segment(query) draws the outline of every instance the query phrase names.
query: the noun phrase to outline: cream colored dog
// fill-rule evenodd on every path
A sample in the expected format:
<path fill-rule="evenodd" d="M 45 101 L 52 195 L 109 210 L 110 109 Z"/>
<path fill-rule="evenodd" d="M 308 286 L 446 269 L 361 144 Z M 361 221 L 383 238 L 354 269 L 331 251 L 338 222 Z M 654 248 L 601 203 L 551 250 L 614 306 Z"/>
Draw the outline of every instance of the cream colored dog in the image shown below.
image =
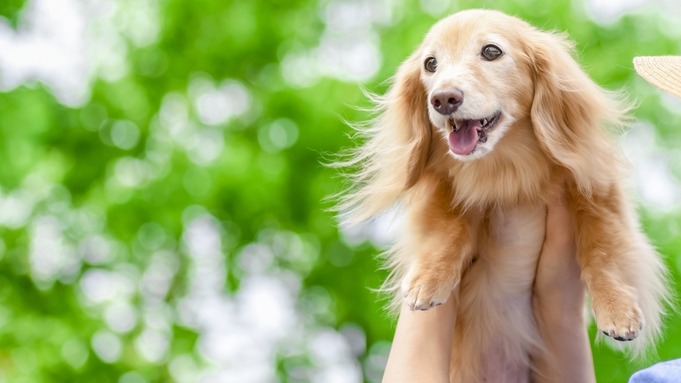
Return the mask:
<path fill-rule="evenodd" d="M 425 310 L 445 302 L 454 290 L 457 312 L 452 367 L 452 382 L 480 382 L 492 368 L 503 368 L 507 381 L 528 381 L 531 368 L 531 354 L 542 348 L 532 312 L 531 293 L 537 261 L 544 239 L 547 200 L 563 193 L 574 215 L 578 259 L 597 325 L 602 332 L 640 352 L 659 335 L 666 290 L 664 265 L 639 228 L 634 210 L 623 190 L 623 159 L 604 127 L 619 128 L 625 123 L 627 108 L 589 79 L 571 56 L 572 45 L 563 36 L 535 29 L 523 21 L 495 11 L 471 10 L 453 14 L 434 25 L 418 48 L 400 67 L 387 94 L 376 97 L 378 117 L 365 131 L 366 140 L 348 163 L 359 166 L 354 188 L 345 198 L 341 207 L 353 222 L 370 218 L 399 202 L 405 207 L 407 226 L 388 256 L 392 275 L 387 285 L 413 309 Z"/>

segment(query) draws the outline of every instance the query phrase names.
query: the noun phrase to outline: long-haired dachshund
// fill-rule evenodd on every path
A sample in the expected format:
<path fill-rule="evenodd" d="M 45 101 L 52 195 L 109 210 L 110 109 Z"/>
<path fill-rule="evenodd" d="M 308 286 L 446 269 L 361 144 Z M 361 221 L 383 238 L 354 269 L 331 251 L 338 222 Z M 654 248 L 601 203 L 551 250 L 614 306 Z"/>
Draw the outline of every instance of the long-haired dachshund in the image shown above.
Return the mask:
<path fill-rule="evenodd" d="M 537 261 L 545 237 L 546 201 L 561 195 L 574 215 L 578 262 L 598 329 L 638 353 L 658 337 L 666 294 L 664 265 L 638 225 L 636 213 L 623 188 L 626 163 L 608 132 L 626 125 L 628 106 L 593 82 L 572 57 L 572 44 L 562 35 L 539 30 L 518 19 L 496 11 L 470 10 L 456 13 L 435 24 L 415 52 L 401 65 L 387 94 L 374 97 L 378 117 L 362 131 L 366 139 L 346 164 L 360 168 L 353 176 L 354 186 L 344 197 L 340 207 L 352 222 L 368 219 L 399 203 L 405 210 L 406 226 L 387 256 L 392 273 L 386 285 L 413 309 L 426 310 L 455 297 L 457 310 L 452 367 L 452 382 L 475 382 L 482 379 L 483 360 L 503 360 L 516 375 L 505 381 L 528 381 L 532 355 L 541 343 L 532 313 L 531 294 Z"/>

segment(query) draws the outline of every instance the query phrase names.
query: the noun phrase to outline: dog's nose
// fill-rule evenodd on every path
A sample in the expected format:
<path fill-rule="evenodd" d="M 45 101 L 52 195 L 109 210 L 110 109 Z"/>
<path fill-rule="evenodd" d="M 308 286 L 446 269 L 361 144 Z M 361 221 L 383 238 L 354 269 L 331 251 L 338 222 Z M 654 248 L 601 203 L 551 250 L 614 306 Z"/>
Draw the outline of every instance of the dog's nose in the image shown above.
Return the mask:
<path fill-rule="evenodd" d="M 460 89 L 456 88 L 447 89 L 435 92 L 431 97 L 430 101 L 436 111 L 444 115 L 448 115 L 455 112 L 462 103 L 464 95 Z"/>

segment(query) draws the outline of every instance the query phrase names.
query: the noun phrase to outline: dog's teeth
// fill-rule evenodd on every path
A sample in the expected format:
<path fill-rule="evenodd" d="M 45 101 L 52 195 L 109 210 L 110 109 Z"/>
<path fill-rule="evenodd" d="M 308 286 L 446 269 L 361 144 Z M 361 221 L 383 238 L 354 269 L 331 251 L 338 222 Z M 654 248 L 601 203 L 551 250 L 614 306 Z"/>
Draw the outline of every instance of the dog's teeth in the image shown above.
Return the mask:
<path fill-rule="evenodd" d="M 486 126 L 488 123 L 488 119 L 486 118 L 482 120 L 481 119 L 482 126 Z"/>

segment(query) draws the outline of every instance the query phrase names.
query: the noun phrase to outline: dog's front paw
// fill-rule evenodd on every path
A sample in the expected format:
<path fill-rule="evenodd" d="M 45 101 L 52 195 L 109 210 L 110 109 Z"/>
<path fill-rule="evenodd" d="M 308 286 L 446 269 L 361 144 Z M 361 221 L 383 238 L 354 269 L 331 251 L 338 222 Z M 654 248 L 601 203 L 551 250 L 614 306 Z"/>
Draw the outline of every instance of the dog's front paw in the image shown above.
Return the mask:
<path fill-rule="evenodd" d="M 413 310 L 427 310 L 445 303 L 459 280 L 450 273 L 444 272 L 440 270 L 436 271 L 416 267 L 411 269 L 402 282 L 402 291 L 406 304 Z"/>
<path fill-rule="evenodd" d="M 606 308 L 595 310 L 596 321 L 599 329 L 606 335 L 618 341 L 630 341 L 638 337 L 643 327 L 643 317 L 641 311 L 635 303 L 621 306 L 613 306 Z"/>

